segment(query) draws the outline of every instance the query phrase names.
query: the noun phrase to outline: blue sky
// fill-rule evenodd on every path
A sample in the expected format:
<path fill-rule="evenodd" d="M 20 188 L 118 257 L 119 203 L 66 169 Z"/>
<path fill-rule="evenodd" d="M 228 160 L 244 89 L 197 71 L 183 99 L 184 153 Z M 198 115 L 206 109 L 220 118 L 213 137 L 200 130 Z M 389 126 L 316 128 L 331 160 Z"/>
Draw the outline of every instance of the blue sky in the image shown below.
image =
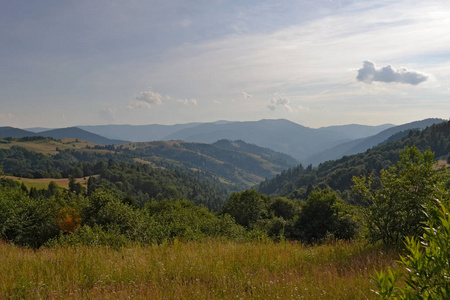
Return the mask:
<path fill-rule="evenodd" d="M 283 1 L 169 0 L 23 1 L 0 0 L 0 126 L 31 127 L 65 127 L 77 125 L 114 124 L 168 124 L 225 120 L 238 121 L 283 118 L 311 127 L 353 123 L 373 125 L 388 123 L 399 124 L 431 117 L 450 118 L 450 1 Z"/>

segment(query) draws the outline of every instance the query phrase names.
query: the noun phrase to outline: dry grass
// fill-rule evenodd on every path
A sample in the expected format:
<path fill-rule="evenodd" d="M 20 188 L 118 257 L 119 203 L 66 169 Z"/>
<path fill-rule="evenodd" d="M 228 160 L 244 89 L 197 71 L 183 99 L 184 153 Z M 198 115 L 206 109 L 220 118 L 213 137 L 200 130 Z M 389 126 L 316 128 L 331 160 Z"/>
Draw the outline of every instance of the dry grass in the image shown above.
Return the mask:
<path fill-rule="evenodd" d="M 56 149 L 63 150 L 68 150 L 66 149 L 81 151 L 101 153 L 110 153 L 113 151 L 101 149 L 87 149 L 86 146 L 93 147 L 97 145 L 97 144 L 89 142 L 83 140 L 79 140 L 71 138 L 65 138 L 61 139 L 61 142 L 54 140 L 44 139 L 40 140 L 26 141 L 22 141 L 18 138 L 14 138 L 13 140 L 6 143 L 0 143 L 0 149 L 8 149 L 14 146 L 22 147 L 28 150 L 33 151 L 47 155 L 54 155 L 60 152 Z"/>
<path fill-rule="evenodd" d="M 4 176 L 7 178 L 15 180 L 22 184 L 22 181 L 29 190 L 32 186 L 33 187 L 39 190 L 40 189 L 46 189 L 51 181 L 54 181 L 59 187 L 63 188 L 68 189 L 69 182 L 69 178 L 40 178 L 38 179 L 24 178 L 12 176 Z M 77 178 L 76 180 L 77 184 L 79 181 L 83 186 L 87 186 L 87 183 L 88 177 L 83 177 L 85 178 Z M 99 175 L 94 176 L 95 177 Z"/>
<path fill-rule="evenodd" d="M 21 248 L 0 242 L 0 298 L 67 299 L 126 299 L 130 298 L 147 299 L 370 299 L 375 298 L 371 276 L 375 270 L 384 269 L 395 264 L 396 255 L 392 253 L 384 253 L 379 249 L 362 245 L 361 243 L 341 243 L 310 247 L 306 247 L 296 243 L 251 242 L 241 243 L 219 240 L 205 240 L 198 242 L 177 242 L 170 244 L 154 245 L 115 249 L 104 247 L 75 247 L 34 250 Z"/>

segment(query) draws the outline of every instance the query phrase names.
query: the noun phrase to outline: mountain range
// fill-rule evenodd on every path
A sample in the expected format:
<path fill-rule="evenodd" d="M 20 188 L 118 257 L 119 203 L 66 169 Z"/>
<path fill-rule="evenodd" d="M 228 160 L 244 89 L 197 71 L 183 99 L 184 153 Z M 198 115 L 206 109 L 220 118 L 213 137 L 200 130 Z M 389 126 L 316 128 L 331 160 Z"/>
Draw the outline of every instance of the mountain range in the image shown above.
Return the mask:
<path fill-rule="evenodd" d="M 246 142 L 287 154 L 300 161 L 304 160 L 318 151 L 328 149 L 341 143 L 350 141 L 357 138 L 370 136 L 395 125 L 387 124 L 378 126 L 352 125 L 325 127 L 317 129 L 306 127 L 284 119 L 268 120 L 241 122 L 220 121 L 211 123 L 194 123 L 171 125 L 144 125 L 140 126 L 120 125 L 79 126 L 83 129 L 113 139 L 129 140 L 134 142 L 160 140 L 181 140 L 189 142 L 212 143 L 222 139 L 231 140 L 242 140 Z"/>
<path fill-rule="evenodd" d="M 289 155 L 305 165 L 310 164 L 316 165 L 327 160 L 337 159 L 343 156 L 363 152 L 381 143 L 400 132 L 415 129 L 420 129 L 445 120 L 439 119 L 428 119 L 409 123 L 398 126 L 387 124 L 376 126 L 359 125 L 355 124 L 316 128 L 311 128 L 284 119 L 266 120 L 241 122 L 221 121 L 209 123 L 193 123 L 170 125 L 107 125 L 81 126 L 50 130 L 46 128 L 31 128 L 27 131 L 10 127 L 0 127 L 0 137 L 13 136 L 19 137 L 28 136 L 46 136 L 58 139 L 64 137 L 75 138 L 103 145 L 117 145 L 129 142 L 169 141 L 174 140 L 211 144 L 219 140 L 239 140 Z"/>

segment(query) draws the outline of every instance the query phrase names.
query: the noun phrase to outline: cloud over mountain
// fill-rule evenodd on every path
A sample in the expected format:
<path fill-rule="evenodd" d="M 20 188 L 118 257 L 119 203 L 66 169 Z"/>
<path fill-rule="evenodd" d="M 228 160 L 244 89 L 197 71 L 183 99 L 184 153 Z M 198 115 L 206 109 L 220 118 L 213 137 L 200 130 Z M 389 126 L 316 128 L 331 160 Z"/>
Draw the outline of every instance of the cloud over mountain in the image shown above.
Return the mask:
<path fill-rule="evenodd" d="M 370 83 L 374 81 L 390 83 L 391 82 L 395 82 L 408 84 L 417 85 L 427 80 L 428 78 L 427 76 L 421 73 L 415 71 L 402 68 L 395 70 L 389 65 L 380 69 L 377 69 L 374 62 L 369 61 L 364 61 L 362 68 L 358 70 L 357 80 L 362 81 L 366 83 Z"/>
<path fill-rule="evenodd" d="M 290 99 L 286 97 L 278 95 L 279 96 L 271 99 L 271 103 L 267 106 L 270 110 L 274 111 L 278 106 L 283 108 L 290 112 L 294 111 L 294 110 L 290 105 Z"/>

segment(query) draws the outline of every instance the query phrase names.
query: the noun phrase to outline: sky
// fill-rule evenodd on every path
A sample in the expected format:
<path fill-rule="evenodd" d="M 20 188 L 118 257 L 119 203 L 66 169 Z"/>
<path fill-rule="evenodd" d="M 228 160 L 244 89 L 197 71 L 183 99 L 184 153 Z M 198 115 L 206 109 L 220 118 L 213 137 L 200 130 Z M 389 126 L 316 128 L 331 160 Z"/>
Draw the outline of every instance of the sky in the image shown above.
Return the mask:
<path fill-rule="evenodd" d="M 142 125 L 149 124 L 174 124 L 223 120 L 234 121 L 254 121 L 262 119 L 285 119 L 314 128 L 333 125 L 354 124 L 376 125 L 389 123 L 400 124 L 432 117 L 450 119 L 450 1 L 402 1 L 264 0 L 256 1 L 214 0 L 132 0 L 22 1 L 0 0 L 0 126 L 57 128 L 81 125 L 122 124 Z"/>

